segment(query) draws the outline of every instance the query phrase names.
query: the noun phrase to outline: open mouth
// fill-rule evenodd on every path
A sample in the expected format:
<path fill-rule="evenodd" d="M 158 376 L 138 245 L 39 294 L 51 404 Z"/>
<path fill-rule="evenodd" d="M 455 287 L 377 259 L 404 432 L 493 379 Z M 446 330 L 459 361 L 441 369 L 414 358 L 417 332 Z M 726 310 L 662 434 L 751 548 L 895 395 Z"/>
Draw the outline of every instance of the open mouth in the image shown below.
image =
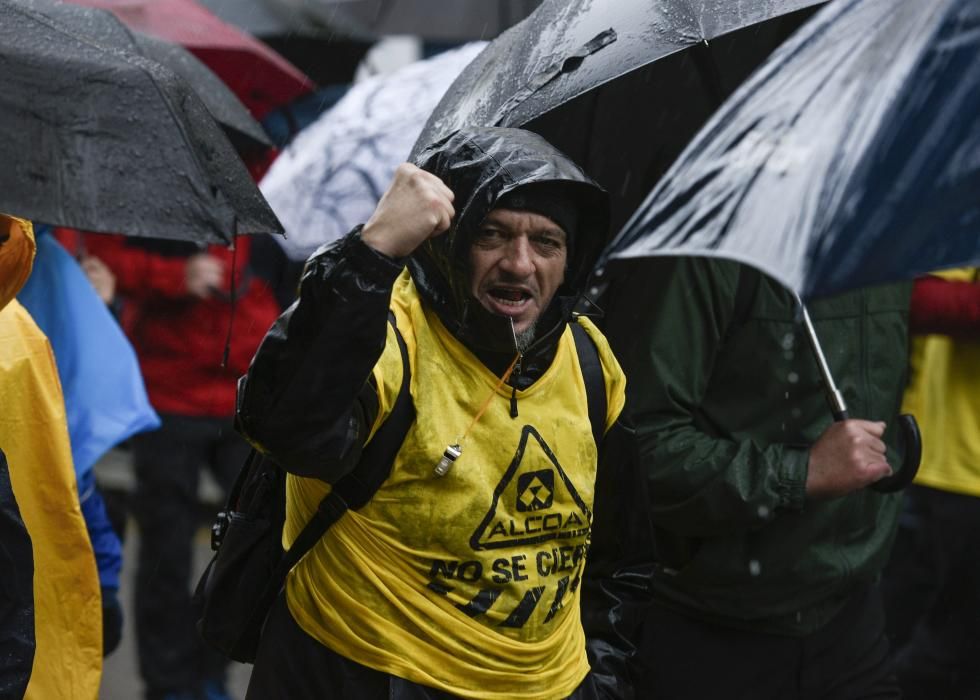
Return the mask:
<path fill-rule="evenodd" d="M 495 287 L 488 290 L 488 295 L 496 302 L 504 306 L 519 306 L 531 299 L 531 293 L 521 289 Z"/>

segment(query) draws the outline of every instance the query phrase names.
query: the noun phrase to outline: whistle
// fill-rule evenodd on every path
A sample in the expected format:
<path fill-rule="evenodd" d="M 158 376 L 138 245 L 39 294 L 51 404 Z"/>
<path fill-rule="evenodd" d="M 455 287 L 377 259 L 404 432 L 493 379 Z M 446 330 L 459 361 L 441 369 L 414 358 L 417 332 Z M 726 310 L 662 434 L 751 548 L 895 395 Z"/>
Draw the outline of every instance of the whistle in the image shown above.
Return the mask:
<path fill-rule="evenodd" d="M 448 445 L 442 457 L 436 466 L 434 470 L 435 475 L 441 477 L 446 475 L 456 460 L 462 454 L 461 446 L 457 444 Z"/>

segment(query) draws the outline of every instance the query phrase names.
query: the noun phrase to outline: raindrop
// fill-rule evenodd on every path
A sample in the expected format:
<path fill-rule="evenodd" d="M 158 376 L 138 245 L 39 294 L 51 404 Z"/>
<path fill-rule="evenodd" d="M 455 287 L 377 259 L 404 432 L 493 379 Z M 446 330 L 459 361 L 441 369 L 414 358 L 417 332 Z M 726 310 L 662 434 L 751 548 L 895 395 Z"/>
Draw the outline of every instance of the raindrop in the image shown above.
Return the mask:
<path fill-rule="evenodd" d="M 757 511 L 758 515 L 761 519 L 766 519 L 769 517 L 770 511 L 768 507 L 764 505 L 760 505 Z"/>
<path fill-rule="evenodd" d="M 791 410 L 791 414 L 793 418 L 799 418 L 802 414 L 801 408 L 795 407 Z"/>
<path fill-rule="evenodd" d="M 784 350 L 789 350 L 793 348 L 795 341 L 795 337 L 793 333 L 788 332 L 783 336 L 782 341 L 782 346 Z"/>
<path fill-rule="evenodd" d="M 799 380 L 799 375 L 795 372 L 790 372 L 787 378 L 790 384 L 796 384 Z"/>
<path fill-rule="evenodd" d="M 749 572 L 751 576 L 756 577 L 761 574 L 761 565 L 759 561 L 755 559 L 749 560 Z"/>

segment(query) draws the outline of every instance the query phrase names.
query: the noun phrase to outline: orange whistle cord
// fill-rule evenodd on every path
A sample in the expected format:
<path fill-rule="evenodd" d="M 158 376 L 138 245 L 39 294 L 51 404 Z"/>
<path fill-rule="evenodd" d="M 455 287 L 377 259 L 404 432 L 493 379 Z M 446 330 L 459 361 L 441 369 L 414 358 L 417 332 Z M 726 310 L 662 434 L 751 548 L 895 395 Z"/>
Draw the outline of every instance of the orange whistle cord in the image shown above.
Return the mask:
<path fill-rule="evenodd" d="M 508 380 L 522 355 L 518 353 L 513 360 L 479 410 L 473 418 L 463 434 L 458 441 L 461 446 L 471 430 L 486 411 L 494 396 L 503 384 Z"/>

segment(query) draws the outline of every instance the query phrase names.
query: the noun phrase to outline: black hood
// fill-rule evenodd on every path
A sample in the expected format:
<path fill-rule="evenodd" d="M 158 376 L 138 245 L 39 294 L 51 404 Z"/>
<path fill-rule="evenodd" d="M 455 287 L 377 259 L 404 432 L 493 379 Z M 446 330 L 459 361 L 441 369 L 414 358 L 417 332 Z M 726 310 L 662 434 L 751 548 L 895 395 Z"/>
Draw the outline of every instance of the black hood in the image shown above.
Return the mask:
<path fill-rule="evenodd" d="M 449 330 L 472 348 L 496 350 L 474 332 L 474 318 L 491 316 L 469 292 L 469 249 L 480 224 L 502 196 L 518 188 L 534 183 L 559 183 L 573 190 L 574 200 L 579 203 L 577 231 L 564 282 L 540 320 L 540 337 L 568 318 L 574 298 L 579 295 L 607 238 L 609 226 L 609 204 L 607 194 L 572 161 L 537 134 L 517 128 L 469 127 L 457 131 L 423 150 L 415 161 L 418 166 L 438 176 L 453 191 L 456 216 L 449 230 L 419 247 L 409 260 L 409 267 L 420 294 L 436 311 Z M 499 324 L 500 332 L 493 335 L 506 342 L 510 335 L 509 321 L 502 316 L 481 319 L 481 326 Z"/>

